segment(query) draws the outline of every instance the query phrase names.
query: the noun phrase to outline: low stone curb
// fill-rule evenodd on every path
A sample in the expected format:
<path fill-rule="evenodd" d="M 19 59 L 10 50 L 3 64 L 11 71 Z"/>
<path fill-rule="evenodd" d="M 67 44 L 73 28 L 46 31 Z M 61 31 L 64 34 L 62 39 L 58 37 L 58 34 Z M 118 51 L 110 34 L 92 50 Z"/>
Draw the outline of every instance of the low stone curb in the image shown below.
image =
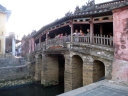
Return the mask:
<path fill-rule="evenodd" d="M 33 83 L 35 81 L 31 79 L 23 79 L 21 80 L 17 80 L 11 81 L 1 82 L 0 85 L 0 90 L 5 89 L 16 86 L 27 84 Z"/>

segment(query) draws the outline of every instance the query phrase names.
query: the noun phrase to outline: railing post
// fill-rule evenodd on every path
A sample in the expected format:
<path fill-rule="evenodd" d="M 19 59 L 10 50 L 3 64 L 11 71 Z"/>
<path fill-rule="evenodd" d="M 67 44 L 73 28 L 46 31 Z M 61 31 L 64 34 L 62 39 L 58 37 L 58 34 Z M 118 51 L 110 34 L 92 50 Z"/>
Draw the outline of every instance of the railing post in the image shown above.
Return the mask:
<path fill-rule="evenodd" d="M 100 34 L 103 34 L 103 26 L 104 25 L 100 24 Z"/>
<path fill-rule="evenodd" d="M 45 46 L 47 50 L 48 38 L 48 33 L 50 32 L 46 32 L 46 41 Z"/>
<path fill-rule="evenodd" d="M 94 30 L 93 17 L 91 17 L 90 20 L 90 43 L 93 43 L 93 40 Z"/>
<path fill-rule="evenodd" d="M 108 41 L 109 43 L 109 38 L 107 34 L 107 40 L 106 38 L 107 42 L 106 44 L 109 45 Z"/>

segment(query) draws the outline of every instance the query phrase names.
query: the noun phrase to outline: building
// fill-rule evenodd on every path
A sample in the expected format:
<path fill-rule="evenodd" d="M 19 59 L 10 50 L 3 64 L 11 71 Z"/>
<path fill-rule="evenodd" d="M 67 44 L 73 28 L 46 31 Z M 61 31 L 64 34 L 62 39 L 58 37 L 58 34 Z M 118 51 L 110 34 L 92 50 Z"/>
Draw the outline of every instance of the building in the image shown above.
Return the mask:
<path fill-rule="evenodd" d="M 12 32 L 10 32 L 9 36 L 6 36 L 6 54 L 10 55 L 9 54 L 12 56 L 16 56 L 17 54 L 17 52 L 16 49 L 17 51 L 16 46 L 20 41 L 21 43 L 21 41 L 15 38 L 15 34 Z"/>
<path fill-rule="evenodd" d="M 6 9 L 6 8 L 1 5 L 0 6 L 0 54 L 5 54 L 5 49 L 6 45 L 5 47 L 6 43 L 6 39 L 5 35 L 6 29 L 6 23 L 9 16 L 10 15 L 10 11 Z"/>
<path fill-rule="evenodd" d="M 34 41 L 33 35 L 37 33 L 36 32 L 35 29 L 32 33 L 27 36 L 24 36 L 21 41 L 21 44 L 22 56 L 26 56 L 34 51 L 34 49 L 35 45 L 33 44 L 35 44 Z"/>
<path fill-rule="evenodd" d="M 43 27 L 33 35 L 29 36 L 35 41 L 29 45 L 34 46 L 34 51 L 30 51 L 31 55 L 29 56 L 32 57 L 35 62 L 35 80 L 40 81 L 43 85 L 47 86 L 51 85 L 55 85 L 63 81 L 64 86 L 64 90 L 67 91 L 75 89 L 104 79 L 113 80 L 119 82 L 128 83 L 128 55 L 127 57 L 128 52 L 127 48 L 128 44 L 127 36 L 128 30 L 128 0 L 112 0 L 114 1 L 98 4 L 94 4 L 94 0 L 90 0 L 87 4 L 81 7 L 76 7 L 76 10 L 72 13 L 68 12 L 64 17 Z M 73 35 L 78 34 L 76 31 L 77 29 L 79 33 L 80 31 L 79 35 L 75 36 Z"/>

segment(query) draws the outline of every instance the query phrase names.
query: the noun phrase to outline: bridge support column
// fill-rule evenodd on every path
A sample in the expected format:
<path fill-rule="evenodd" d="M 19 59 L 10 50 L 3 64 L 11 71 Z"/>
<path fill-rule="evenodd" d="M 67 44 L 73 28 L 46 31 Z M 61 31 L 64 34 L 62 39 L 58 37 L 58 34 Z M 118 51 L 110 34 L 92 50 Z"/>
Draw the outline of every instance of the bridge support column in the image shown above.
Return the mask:
<path fill-rule="evenodd" d="M 58 73 L 59 75 L 59 70 L 58 57 L 56 56 L 50 56 L 46 55 L 48 56 L 43 56 L 43 67 L 41 73 L 41 84 L 45 85 L 43 86 L 57 85 L 59 82 L 59 78 Z"/>
<path fill-rule="evenodd" d="M 64 88 L 65 92 L 69 91 L 73 89 L 72 86 L 72 64 L 71 66 L 72 59 L 70 55 L 68 54 L 66 54 L 65 57 L 65 67 L 64 80 L 64 84 L 65 82 L 64 86 L 66 86 Z"/>
<path fill-rule="evenodd" d="M 105 79 L 110 80 L 112 79 L 112 61 L 106 61 L 105 64 Z"/>
<path fill-rule="evenodd" d="M 93 66 L 94 68 L 93 62 L 93 58 L 90 56 L 85 56 L 83 62 L 83 86 L 93 83 Z"/>
<path fill-rule="evenodd" d="M 42 63 L 42 55 L 38 55 L 38 53 L 35 57 L 36 64 L 35 65 L 35 74 L 34 78 L 36 81 L 40 81 L 41 79 L 41 75 Z"/>

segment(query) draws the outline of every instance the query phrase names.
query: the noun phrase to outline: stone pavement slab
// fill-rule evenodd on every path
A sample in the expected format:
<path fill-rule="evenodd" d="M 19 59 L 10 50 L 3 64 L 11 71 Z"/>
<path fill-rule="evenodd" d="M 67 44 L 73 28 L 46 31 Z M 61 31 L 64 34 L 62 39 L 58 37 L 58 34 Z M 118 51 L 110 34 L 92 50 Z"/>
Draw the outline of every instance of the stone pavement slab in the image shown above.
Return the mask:
<path fill-rule="evenodd" d="M 65 94 L 61 94 L 58 96 L 128 96 L 128 87 L 126 87 L 112 83 L 111 83 L 107 80 L 102 80 L 104 81 L 97 82 L 83 87 L 73 90 L 69 92 L 63 93 Z"/>

